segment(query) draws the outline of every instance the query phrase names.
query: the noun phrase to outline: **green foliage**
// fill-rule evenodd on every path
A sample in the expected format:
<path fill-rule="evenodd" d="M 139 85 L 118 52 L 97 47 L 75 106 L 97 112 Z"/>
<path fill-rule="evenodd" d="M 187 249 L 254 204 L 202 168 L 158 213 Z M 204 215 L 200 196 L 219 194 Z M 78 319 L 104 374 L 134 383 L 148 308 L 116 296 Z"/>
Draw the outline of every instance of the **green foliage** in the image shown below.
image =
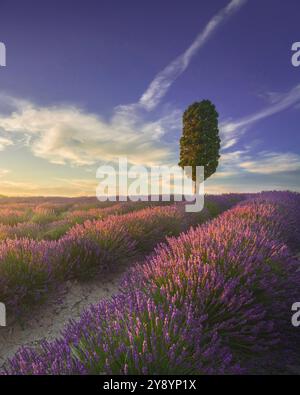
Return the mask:
<path fill-rule="evenodd" d="M 73 225 L 70 223 L 63 223 L 62 225 L 58 225 L 49 229 L 45 230 L 45 232 L 40 234 L 40 239 L 49 240 L 57 240 L 64 236 L 71 227 Z M 52 223 L 55 224 L 55 223 L 56 222 Z"/>
<path fill-rule="evenodd" d="M 42 225 L 44 225 L 54 221 L 57 220 L 57 216 L 53 213 L 49 213 L 45 212 L 46 213 L 34 213 L 31 219 L 31 222 L 34 223 Z"/>
<path fill-rule="evenodd" d="M 192 103 L 183 114 L 183 134 L 180 140 L 180 157 L 179 166 L 183 168 L 185 166 L 192 166 L 193 170 L 192 179 L 196 182 L 196 166 L 204 166 L 204 176 L 205 180 L 215 173 L 218 166 L 220 143 L 218 124 L 218 114 L 213 104 L 208 100 L 202 100 L 204 101 Z"/>

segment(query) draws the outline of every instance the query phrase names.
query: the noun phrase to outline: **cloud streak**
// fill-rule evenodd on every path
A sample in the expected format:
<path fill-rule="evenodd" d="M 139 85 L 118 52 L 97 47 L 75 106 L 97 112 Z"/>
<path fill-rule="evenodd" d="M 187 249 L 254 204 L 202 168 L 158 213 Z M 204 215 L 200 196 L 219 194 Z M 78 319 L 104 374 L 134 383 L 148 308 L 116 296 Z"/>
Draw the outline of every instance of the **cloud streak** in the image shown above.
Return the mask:
<path fill-rule="evenodd" d="M 200 49 L 214 33 L 220 25 L 241 8 L 248 0 L 232 0 L 227 6 L 214 15 L 202 31 L 198 35 L 189 47 L 180 55 L 168 65 L 165 69 L 158 73 L 147 89 L 141 97 L 138 104 L 143 108 L 147 110 L 153 110 L 158 105 L 160 101 L 166 94 L 173 83 L 186 69 L 189 65 L 191 61 Z"/>
<path fill-rule="evenodd" d="M 177 109 L 155 121 L 145 121 L 144 111 L 154 109 L 167 92 L 172 84 L 186 69 L 195 55 L 222 23 L 243 6 L 247 0 L 231 0 L 226 7 L 219 11 L 209 22 L 183 54 L 179 56 L 157 75 L 137 103 L 115 107 L 112 118 L 108 121 L 104 121 L 101 117 L 95 114 L 90 114 L 74 106 L 63 106 L 41 107 L 27 101 L 9 97 L 5 98 L 8 114 L 0 116 L 0 128 L 6 132 L 13 135 L 23 133 L 23 144 L 30 148 L 34 155 L 45 159 L 52 163 L 61 164 L 69 164 L 81 166 L 93 165 L 97 162 L 112 161 L 121 156 L 126 156 L 132 163 L 149 165 L 170 162 L 174 157 L 173 145 L 162 142 L 162 137 L 168 132 L 179 128 L 181 115 Z M 0 137 L 0 151 L 13 143 L 11 139 Z"/>
<path fill-rule="evenodd" d="M 244 175 L 248 173 L 259 175 L 272 175 L 285 174 L 297 172 L 300 172 L 300 155 L 292 152 L 286 152 L 264 151 L 256 152 L 255 154 L 251 153 L 249 149 L 243 149 L 221 154 L 219 170 L 211 177 L 215 180 Z"/>
<path fill-rule="evenodd" d="M 186 70 L 190 63 L 201 48 L 217 30 L 226 21 L 245 4 L 248 0 L 232 0 L 212 18 L 188 48 L 165 68 L 157 74 L 147 89 L 136 103 L 116 107 L 111 118 L 107 120 L 96 114 L 89 113 L 75 106 L 62 105 L 43 107 L 28 101 L 5 97 L 6 112 L 0 116 L 0 132 L 5 132 L 0 139 L 0 151 L 10 146 L 22 136 L 23 145 L 27 146 L 35 156 L 45 159 L 51 163 L 81 166 L 91 166 L 101 162 L 112 162 L 121 156 L 126 156 L 130 163 L 146 165 L 173 163 L 176 159 L 175 154 L 178 146 L 163 141 L 163 136 L 170 131 L 179 130 L 182 112 L 177 110 L 164 114 L 156 121 L 147 121 L 147 112 L 155 109 L 177 78 Z M 253 156 L 248 148 L 228 152 L 224 152 L 235 145 L 248 128 L 257 122 L 298 104 L 300 100 L 300 83 L 285 94 L 270 94 L 270 105 L 257 112 L 233 121 L 222 122 L 220 126 L 223 145 L 219 171 L 211 179 L 216 180 L 229 180 L 242 175 L 268 175 L 300 171 L 300 157 L 290 152 L 284 153 L 262 151 Z M 21 188 L 31 194 L 43 190 L 43 192 L 61 194 L 63 190 L 68 190 L 68 195 L 75 195 L 79 190 L 82 194 L 93 189 L 94 181 L 76 180 L 59 180 L 48 187 L 41 185 L 16 183 L 3 180 L 7 174 L 6 170 L 0 171 L 0 177 L 2 177 L 2 188 L 13 189 Z M 4 102 L 0 97 L 0 104 Z"/>
<path fill-rule="evenodd" d="M 240 120 L 223 122 L 220 126 L 221 133 L 222 137 L 223 147 L 221 148 L 226 149 L 232 147 L 249 127 L 259 121 L 275 114 L 283 111 L 295 105 L 300 102 L 300 83 L 294 87 L 288 92 L 284 94 L 279 94 L 273 95 L 272 104 L 262 110 L 248 116 L 241 118 Z"/>
<path fill-rule="evenodd" d="M 289 152 L 282 153 L 278 152 L 273 152 L 263 151 L 258 154 L 257 157 L 240 163 L 239 167 L 251 173 L 267 175 L 274 174 L 292 172 L 300 171 L 300 156 L 297 154 Z"/>

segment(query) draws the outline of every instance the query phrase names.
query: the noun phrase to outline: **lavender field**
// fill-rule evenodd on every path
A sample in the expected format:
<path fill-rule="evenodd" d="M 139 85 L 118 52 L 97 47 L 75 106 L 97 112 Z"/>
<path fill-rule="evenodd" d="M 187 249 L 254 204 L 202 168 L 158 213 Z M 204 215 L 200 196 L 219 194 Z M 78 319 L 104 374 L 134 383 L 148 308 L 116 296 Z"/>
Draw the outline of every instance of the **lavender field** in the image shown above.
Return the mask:
<path fill-rule="evenodd" d="M 186 213 L 184 203 L 100 203 L 91 198 L 0 198 L 0 301 L 6 305 L 9 321 L 27 320 L 49 300 L 54 300 L 67 282 L 73 280 L 87 284 L 96 277 L 99 288 L 106 273 L 112 274 L 121 270 L 123 274 L 117 290 L 112 297 L 99 300 L 83 311 L 79 320 L 71 319 L 57 339 L 45 338 L 33 346 L 23 345 L 14 356 L 7 359 L 2 369 L 2 374 L 221 374 L 289 372 L 289 367 L 299 366 L 297 331 L 291 324 L 291 305 L 298 299 L 300 287 L 299 257 L 300 247 L 300 194 L 289 192 L 266 192 L 258 194 L 244 194 L 208 195 L 205 199 L 205 208 L 199 213 Z"/>

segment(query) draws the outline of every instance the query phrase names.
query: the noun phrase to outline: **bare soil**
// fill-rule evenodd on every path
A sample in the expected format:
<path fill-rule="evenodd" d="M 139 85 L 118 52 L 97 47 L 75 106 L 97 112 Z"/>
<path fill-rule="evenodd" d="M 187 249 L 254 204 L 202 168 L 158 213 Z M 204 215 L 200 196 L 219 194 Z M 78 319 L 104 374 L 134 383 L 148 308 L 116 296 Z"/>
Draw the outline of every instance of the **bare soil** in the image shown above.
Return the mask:
<path fill-rule="evenodd" d="M 75 320 L 79 318 L 83 310 L 91 304 L 110 297 L 118 291 L 120 279 L 124 272 L 124 270 L 117 273 L 106 274 L 94 280 L 82 283 L 75 281 L 71 281 L 67 282 L 58 301 L 58 297 L 52 297 L 38 309 L 34 309 L 30 315 L 24 320 L 16 320 L 13 322 L 8 322 L 6 327 L 0 327 L 0 369 L 7 359 L 13 356 L 20 347 L 26 345 L 36 345 L 43 339 L 51 340 L 59 336 L 61 331 L 70 319 Z"/>

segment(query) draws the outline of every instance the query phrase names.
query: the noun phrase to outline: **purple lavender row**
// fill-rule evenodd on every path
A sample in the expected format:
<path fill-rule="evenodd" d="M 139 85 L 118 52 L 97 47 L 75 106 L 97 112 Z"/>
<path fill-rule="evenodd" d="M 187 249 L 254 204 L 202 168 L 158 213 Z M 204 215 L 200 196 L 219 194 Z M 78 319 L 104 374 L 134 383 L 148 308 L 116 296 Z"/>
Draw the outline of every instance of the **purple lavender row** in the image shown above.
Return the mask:
<path fill-rule="evenodd" d="M 24 347 L 9 361 L 5 374 L 216 374 L 245 372 L 245 367 L 250 356 L 259 355 L 279 345 L 282 339 L 289 316 L 290 302 L 299 291 L 299 263 L 294 260 L 291 251 L 299 237 L 299 210 L 300 194 L 274 192 L 257 195 L 222 214 L 214 220 L 180 235 L 176 238 L 170 237 L 166 244 L 160 245 L 146 263 L 135 267 L 127 273 L 121 285 L 122 292 L 110 300 L 104 300 L 85 311 L 78 322 L 71 321 L 58 339 L 52 342 L 45 341 L 37 348 Z"/>
<path fill-rule="evenodd" d="M 34 240 L 29 238 L 13 239 L 6 239 L 0 243 L 0 301 L 5 303 L 10 316 L 18 316 L 34 305 L 39 305 L 62 283 L 70 279 L 84 279 L 89 278 L 106 269 L 113 271 L 123 262 L 127 262 L 152 250 L 157 243 L 163 240 L 165 236 L 178 234 L 192 225 L 204 221 L 213 216 L 207 208 L 201 214 L 185 215 L 183 204 L 149 208 L 121 215 L 111 215 L 102 220 L 88 220 L 81 224 L 76 224 L 57 240 L 52 241 L 40 240 Z M 211 211 L 224 210 L 238 198 L 230 195 L 230 204 L 223 198 L 209 198 L 208 203 Z"/>

